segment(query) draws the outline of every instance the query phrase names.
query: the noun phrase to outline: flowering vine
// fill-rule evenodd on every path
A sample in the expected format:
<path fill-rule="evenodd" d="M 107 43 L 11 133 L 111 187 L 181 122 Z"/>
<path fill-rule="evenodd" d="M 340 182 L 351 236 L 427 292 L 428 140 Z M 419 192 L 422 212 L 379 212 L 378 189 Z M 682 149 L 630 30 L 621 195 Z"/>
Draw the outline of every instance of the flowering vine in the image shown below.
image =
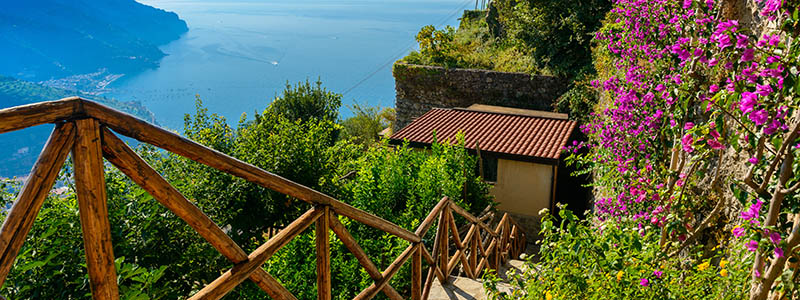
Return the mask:
<path fill-rule="evenodd" d="M 794 162 L 795 151 L 800 151 L 800 118 L 798 110 L 800 83 L 798 76 L 800 49 L 796 40 L 800 31 L 797 0 L 757 0 L 751 3 L 759 11 L 752 19 L 740 20 L 732 1 L 698 0 L 616 0 L 609 22 L 595 37 L 603 52 L 612 57 L 614 70 L 600 70 L 606 74 L 592 83 L 606 98 L 604 105 L 581 130 L 590 137 L 590 142 L 573 146 L 590 148 L 589 154 L 575 154 L 573 159 L 592 166 L 598 188 L 595 211 L 600 221 L 612 218 L 634 226 L 641 231 L 658 230 L 665 258 L 678 255 L 694 242 L 703 231 L 711 226 L 725 208 L 732 206 L 734 198 L 740 201 L 739 225 L 731 231 L 733 236 L 745 240 L 745 247 L 754 253 L 751 299 L 765 299 L 785 267 L 788 256 L 795 256 L 800 237 L 800 202 L 795 195 L 800 186 L 800 165 Z M 739 165 L 748 170 L 740 175 L 729 173 Z"/>

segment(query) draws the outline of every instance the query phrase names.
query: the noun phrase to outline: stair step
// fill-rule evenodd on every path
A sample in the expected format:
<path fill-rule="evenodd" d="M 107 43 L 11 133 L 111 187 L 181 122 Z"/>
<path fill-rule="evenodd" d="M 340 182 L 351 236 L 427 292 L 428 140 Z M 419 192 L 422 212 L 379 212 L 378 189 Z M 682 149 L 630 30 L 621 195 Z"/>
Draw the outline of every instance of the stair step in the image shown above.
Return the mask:
<path fill-rule="evenodd" d="M 434 280 L 428 300 L 486 300 L 488 298 L 484 290 L 482 281 L 464 277 L 450 276 L 450 281 L 443 286 L 438 280 Z M 502 282 L 497 285 L 498 290 L 506 292 L 510 292 L 510 286 L 506 283 Z"/>

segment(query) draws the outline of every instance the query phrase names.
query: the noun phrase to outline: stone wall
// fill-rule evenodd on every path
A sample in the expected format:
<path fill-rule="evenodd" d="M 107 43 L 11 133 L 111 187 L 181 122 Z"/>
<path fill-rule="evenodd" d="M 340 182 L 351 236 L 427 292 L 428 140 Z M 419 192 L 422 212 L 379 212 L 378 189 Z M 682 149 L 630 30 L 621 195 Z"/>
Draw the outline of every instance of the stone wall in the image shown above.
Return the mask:
<path fill-rule="evenodd" d="M 566 91 L 566 82 L 555 77 L 474 69 L 451 69 L 440 67 L 415 65 L 398 62 L 393 67 L 393 73 L 396 83 L 396 104 L 397 120 L 395 124 L 395 132 L 434 107 L 467 107 L 473 104 L 482 104 L 551 111 L 555 100 Z"/>

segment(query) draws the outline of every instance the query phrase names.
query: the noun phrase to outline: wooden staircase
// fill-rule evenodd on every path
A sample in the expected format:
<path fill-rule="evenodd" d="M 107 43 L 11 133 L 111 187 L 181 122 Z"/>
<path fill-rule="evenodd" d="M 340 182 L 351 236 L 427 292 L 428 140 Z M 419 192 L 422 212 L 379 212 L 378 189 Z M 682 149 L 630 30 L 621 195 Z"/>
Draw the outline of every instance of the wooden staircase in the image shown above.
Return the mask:
<path fill-rule="evenodd" d="M 432 210 L 413 232 L 319 192 L 204 146 L 129 115 L 81 98 L 73 97 L 0 110 L 0 134 L 47 123 L 57 124 L 0 229 L 0 286 L 4 282 L 41 208 L 70 152 L 73 156 L 74 175 L 91 289 L 93 299 L 119 299 L 117 280 L 110 234 L 103 160 L 107 160 L 190 226 L 231 263 L 232 267 L 188 299 L 220 299 L 245 280 L 252 281 L 273 299 L 296 299 L 287 289 L 261 267 L 272 255 L 311 225 L 315 225 L 316 235 L 318 299 L 332 299 L 329 231 L 333 232 L 356 258 L 374 282 L 354 298 L 370 299 L 382 291 L 389 299 L 405 299 L 388 283 L 405 263 L 411 260 L 411 299 L 428 299 L 434 282 L 447 283 L 454 269 L 462 270 L 468 278 L 477 279 L 487 268 L 493 269 L 518 256 L 525 249 L 526 237 L 517 223 L 508 215 L 504 215 L 496 227 L 492 228 L 445 197 Z M 261 186 L 307 202 L 311 208 L 249 254 L 238 245 L 215 223 L 160 175 L 116 135 L 123 135 L 179 155 Z M 340 215 L 406 240 L 410 245 L 384 270 L 380 271 L 339 221 Z M 438 219 L 435 240 L 431 242 L 422 239 Z M 466 234 L 461 234 L 453 212 L 468 223 L 465 228 Z M 428 265 L 427 277 L 423 281 L 422 264 Z"/>

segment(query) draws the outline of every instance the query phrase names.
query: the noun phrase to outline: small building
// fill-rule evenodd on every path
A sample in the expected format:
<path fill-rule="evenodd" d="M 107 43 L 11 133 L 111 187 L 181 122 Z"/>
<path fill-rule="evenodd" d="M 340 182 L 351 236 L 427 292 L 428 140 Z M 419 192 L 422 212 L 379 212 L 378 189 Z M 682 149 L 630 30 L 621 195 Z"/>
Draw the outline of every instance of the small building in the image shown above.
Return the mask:
<path fill-rule="evenodd" d="M 574 196 L 575 189 L 581 189 L 581 185 L 570 179 L 569 172 L 559 172 L 565 168 L 562 159 L 562 150 L 573 137 L 578 123 L 568 119 L 566 114 L 476 104 L 466 108 L 435 108 L 429 111 L 392 135 L 390 142 L 394 144 L 400 144 L 407 140 L 412 147 L 424 148 L 433 144 L 434 132 L 439 141 L 453 140 L 458 132 L 463 132 L 465 140 L 465 147 L 479 155 L 480 163 L 479 174 L 493 186 L 490 191 L 499 204 L 497 208 L 513 215 L 530 234 L 538 233 L 539 211 L 544 208 L 553 209 L 559 196 L 570 197 L 569 202 L 577 202 L 569 205 L 574 210 L 586 209 L 586 200 L 585 195 Z M 559 179 L 569 183 L 559 190 Z"/>

